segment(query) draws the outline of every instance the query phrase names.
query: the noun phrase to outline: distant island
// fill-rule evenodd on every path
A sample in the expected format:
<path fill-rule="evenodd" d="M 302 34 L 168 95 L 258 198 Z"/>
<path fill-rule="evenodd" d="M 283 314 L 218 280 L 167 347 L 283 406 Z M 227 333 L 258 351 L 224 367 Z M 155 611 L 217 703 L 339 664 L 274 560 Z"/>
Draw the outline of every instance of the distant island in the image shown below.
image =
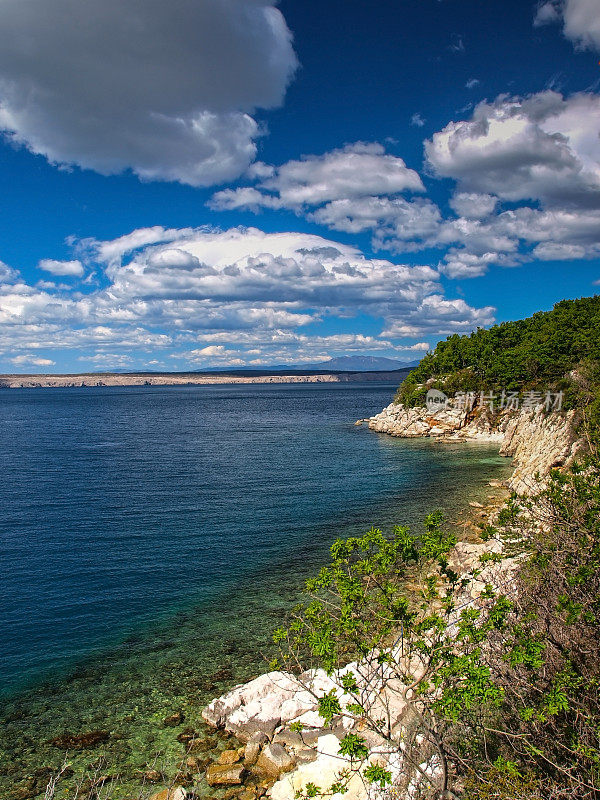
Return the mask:
<path fill-rule="evenodd" d="M 116 372 L 69 374 L 0 374 L 0 388 L 63 388 L 117 386 L 180 386 L 230 384 L 278 384 L 301 383 L 329 383 L 375 381 L 383 382 L 394 381 L 402 381 L 410 371 L 410 368 L 385 371 L 309 370 L 290 369 L 284 370 L 272 369 L 268 371 L 250 370 L 195 372 L 142 372 L 120 373 Z"/>

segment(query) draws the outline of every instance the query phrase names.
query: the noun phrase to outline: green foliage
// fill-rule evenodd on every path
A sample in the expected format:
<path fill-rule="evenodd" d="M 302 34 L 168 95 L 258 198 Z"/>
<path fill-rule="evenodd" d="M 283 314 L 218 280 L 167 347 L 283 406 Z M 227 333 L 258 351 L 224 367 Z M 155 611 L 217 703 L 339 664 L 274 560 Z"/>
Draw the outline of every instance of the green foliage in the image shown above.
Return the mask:
<path fill-rule="evenodd" d="M 363 774 L 367 782 L 372 783 L 376 783 L 383 788 L 387 785 L 391 784 L 392 780 L 391 773 L 383 768 L 382 766 L 376 764 L 372 764 L 365 768 Z"/>
<path fill-rule="evenodd" d="M 466 798 L 496 798 L 527 800 L 531 797 L 556 798 L 600 798 L 600 460 L 593 446 L 591 455 L 582 463 L 565 472 L 554 471 L 546 488 L 527 501 L 513 497 L 502 517 L 506 536 L 519 541 L 525 554 L 514 588 L 515 601 L 497 597 L 482 619 L 475 624 L 487 631 L 481 645 L 481 664 L 487 668 L 492 682 L 504 692 L 491 715 L 489 704 L 481 714 L 456 716 L 458 737 L 470 737 L 472 761 L 478 772 L 468 777 Z M 588 429 L 590 441 L 594 440 L 594 431 Z M 489 753 L 496 755 L 490 764 Z"/>
<path fill-rule="evenodd" d="M 565 408 L 575 408 L 580 401 L 577 382 L 563 376 L 580 365 L 593 365 L 597 372 L 600 361 L 600 296 L 560 301 L 550 312 L 540 312 L 524 320 L 503 323 L 488 329 L 481 328 L 467 336 L 453 335 L 438 344 L 434 351 L 426 355 L 399 388 L 396 400 L 407 406 L 422 405 L 427 388 L 425 384 L 441 389 L 451 396 L 459 391 L 542 389 L 552 388 L 565 392 Z M 600 417 L 600 399 L 596 410 Z M 596 375 L 596 382 L 600 384 L 600 375 Z"/>
<path fill-rule="evenodd" d="M 338 698 L 334 690 L 329 691 L 331 692 L 318 699 L 318 705 L 319 713 L 325 722 L 326 725 L 330 725 L 334 717 L 342 712 L 342 709 Z"/>
<path fill-rule="evenodd" d="M 339 753 L 350 758 L 352 760 L 358 759 L 363 760 L 367 758 L 369 754 L 369 749 L 364 738 L 356 734 L 350 733 L 345 736 L 340 742 Z"/>

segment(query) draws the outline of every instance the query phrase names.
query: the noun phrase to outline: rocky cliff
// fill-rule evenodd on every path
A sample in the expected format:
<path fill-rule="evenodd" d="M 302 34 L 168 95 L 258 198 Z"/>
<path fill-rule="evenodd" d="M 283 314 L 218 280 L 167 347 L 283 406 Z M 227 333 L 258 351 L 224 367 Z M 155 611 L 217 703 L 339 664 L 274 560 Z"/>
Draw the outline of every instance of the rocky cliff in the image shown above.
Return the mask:
<path fill-rule="evenodd" d="M 393 403 L 367 421 L 371 430 L 403 438 L 426 437 L 435 437 L 440 440 L 464 441 L 471 440 L 494 442 L 499 444 L 501 454 L 513 458 L 514 469 L 507 486 L 521 494 L 530 494 L 537 484 L 536 476 L 545 477 L 553 467 L 568 466 L 585 447 L 578 432 L 579 417 L 576 411 L 560 412 L 547 412 L 542 404 L 515 410 L 505 409 L 495 413 L 488 408 L 475 405 L 458 407 L 450 400 L 448 407 L 433 412 L 425 407 L 409 408 Z"/>

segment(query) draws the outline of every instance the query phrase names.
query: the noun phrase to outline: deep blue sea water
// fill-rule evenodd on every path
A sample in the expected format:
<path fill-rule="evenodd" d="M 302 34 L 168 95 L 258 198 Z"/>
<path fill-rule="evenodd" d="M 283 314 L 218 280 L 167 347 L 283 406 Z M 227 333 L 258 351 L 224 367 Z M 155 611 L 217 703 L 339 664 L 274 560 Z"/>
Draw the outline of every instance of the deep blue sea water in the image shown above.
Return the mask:
<path fill-rule="evenodd" d="M 323 562 L 334 536 L 416 520 L 438 505 L 455 515 L 468 499 L 487 493 L 487 481 L 504 473 L 508 464 L 489 446 L 399 440 L 354 426 L 355 420 L 375 413 L 390 402 L 395 386 L 371 383 L 225 386 L 0 390 L 0 623 L 0 690 L 5 697 L 4 754 L 4 774 L 19 777 L 41 758 L 53 767 L 63 756 L 50 750 L 40 755 L 39 736 L 104 727 L 120 731 L 113 756 L 132 765 L 151 749 L 168 750 L 157 721 L 176 705 L 197 716 L 206 697 L 233 679 L 261 670 L 261 648 L 296 593 L 301 580 Z"/>

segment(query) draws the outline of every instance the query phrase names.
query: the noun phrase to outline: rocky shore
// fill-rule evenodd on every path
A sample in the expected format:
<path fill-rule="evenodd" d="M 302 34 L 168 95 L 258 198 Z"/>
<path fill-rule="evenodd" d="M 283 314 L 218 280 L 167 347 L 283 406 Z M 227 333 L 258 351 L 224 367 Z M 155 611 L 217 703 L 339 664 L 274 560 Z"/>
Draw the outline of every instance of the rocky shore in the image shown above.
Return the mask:
<path fill-rule="evenodd" d="M 361 729 L 348 717 L 338 716 L 328 726 L 319 715 L 317 697 L 334 691 L 342 700 L 339 675 L 330 677 L 321 669 L 298 676 L 280 672 L 266 673 L 212 701 L 205 709 L 202 716 L 209 725 L 230 734 L 241 746 L 224 754 L 218 762 L 208 766 L 205 777 L 211 787 L 230 787 L 229 797 L 238 796 L 243 800 L 253 800 L 265 794 L 273 800 L 292 800 L 312 786 L 328 787 L 350 762 L 339 754 L 340 741 L 349 731 L 367 738 L 370 763 L 383 765 L 403 788 L 401 798 L 408 800 L 419 795 L 425 774 L 434 775 L 439 767 L 434 757 L 415 767 L 396 750 L 390 751 L 376 734 Z M 409 409 L 393 404 L 367 421 L 371 430 L 401 437 L 432 436 L 442 441 L 497 441 L 502 454 L 513 458 L 514 469 L 505 487 L 523 494 L 530 494 L 552 467 L 567 466 L 584 447 L 577 434 L 577 412 L 546 413 L 542 406 L 492 415 L 485 409 L 463 409 L 450 406 L 433 414 L 423 408 Z M 518 558 L 504 558 L 498 563 L 484 554 L 498 554 L 504 549 L 500 540 L 485 541 L 459 541 L 451 555 L 451 567 L 464 575 L 479 571 L 460 602 L 460 608 L 476 605 L 487 583 L 508 593 Z M 370 706 L 384 710 L 399 741 L 411 725 L 405 686 L 390 686 L 371 656 L 361 662 L 348 664 L 343 671 L 353 673 Z M 385 794 L 354 774 L 343 797 L 347 800 L 375 800 Z M 486 522 L 494 515 L 497 502 L 487 508 L 472 502 L 474 513 Z M 186 800 L 185 791 L 175 800 Z"/>
<path fill-rule="evenodd" d="M 440 441 L 484 441 L 497 443 L 500 448 L 500 454 L 513 459 L 513 472 L 508 481 L 508 488 L 522 494 L 529 494 L 537 484 L 537 475 L 544 477 L 552 468 L 569 466 L 584 446 L 577 431 L 578 415 L 576 411 L 558 412 L 547 412 L 542 404 L 516 410 L 503 409 L 494 414 L 486 407 L 457 405 L 450 399 L 448 407 L 433 413 L 426 407 L 407 408 L 394 402 L 378 414 L 364 421 L 371 430 L 402 438 L 433 437 Z"/>

